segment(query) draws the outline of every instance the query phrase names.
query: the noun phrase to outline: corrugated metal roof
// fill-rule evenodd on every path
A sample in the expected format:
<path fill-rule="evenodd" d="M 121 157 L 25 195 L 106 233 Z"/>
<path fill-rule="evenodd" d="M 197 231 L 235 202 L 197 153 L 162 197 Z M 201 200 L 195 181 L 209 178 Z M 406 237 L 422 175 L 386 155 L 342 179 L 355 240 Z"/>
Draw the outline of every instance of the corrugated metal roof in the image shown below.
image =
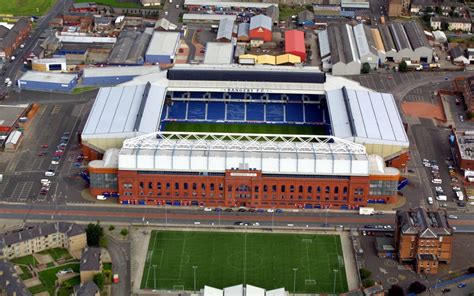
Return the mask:
<path fill-rule="evenodd" d="M 305 54 L 306 52 L 304 33 L 303 31 L 295 30 L 289 30 L 285 32 L 285 52 L 288 53 L 299 52 Z"/>
<path fill-rule="evenodd" d="M 184 5 L 186 6 L 190 5 L 205 6 L 211 6 L 227 8 L 235 7 L 248 8 L 265 8 L 269 7 L 273 5 L 278 6 L 278 4 L 274 3 L 247 2 L 247 1 L 243 2 L 223 0 L 185 0 Z"/>
<path fill-rule="evenodd" d="M 372 37 L 374 41 L 374 44 L 378 51 L 386 52 L 384 46 L 380 32 L 377 28 L 372 28 L 370 29 L 371 31 Z"/>
<path fill-rule="evenodd" d="M 225 39 L 231 40 L 233 31 L 234 24 L 234 20 L 230 18 L 224 18 L 220 20 L 216 39 L 227 38 Z"/>
<path fill-rule="evenodd" d="M 224 18 L 230 18 L 234 20 L 235 21 L 237 17 L 236 15 L 232 15 L 212 14 L 205 14 L 189 13 L 185 13 L 183 16 L 183 22 L 202 21 L 219 21 Z"/>
<path fill-rule="evenodd" d="M 329 43 L 328 32 L 327 30 L 323 30 L 325 31 L 320 31 L 318 34 L 318 39 L 320 52 L 320 56 L 323 58 L 329 55 L 331 52 Z"/>
<path fill-rule="evenodd" d="M 263 28 L 271 31 L 272 29 L 272 19 L 266 15 L 260 14 L 256 16 L 255 16 L 250 19 L 250 25 L 249 29 L 251 30 L 262 27 Z"/>
<path fill-rule="evenodd" d="M 257 64 L 263 64 L 276 65 L 276 60 L 275 56 L 269 55 L 259 55 L 257 58 Z"/>
<path fill-rule="evenodd" d="M 108 77 L 129 76 L 133 76 L 144 75 L 161 71 L 158 66 L 126 66 L 122 67 L 106 67 L 84 68 L 83 71 L 83 78 L 96 77 Z"/>
<path fill-rule="evenodd" d="M 411 49 L 411 46 L 406 33 L 402 24 L 402 23 L 398 22 L 394 22 L 389 24 L 390 31 L 392 35 L 394 43 L 397 49 L 397 51 L 400 51 L 404 49 Z"/>
<path fill-rule="evenodd" d="M 75 74 L 53 73 L 49 72 L 29 71 L 26 72 L 21 76 L 20 81 L 30 81 L 43 82 L 54 83 L 69 84 L 69 83 L 77 78 L 77 75 Z"/>
<path fill-rule="evenodd" d="M 286 64 L 292 64 L 301 63 L 301 57 L 291 54 L 281 54 L 283 55 L 276 56 L 276 63 L 277 65 Z"/>
<path fill-rule="evenodd" d="M 250 24 L 248 23 L 240 23 L 238 26 L 238 32 L 237 34 L 238 38 L 241 37 L 247 37 L 249 36 L 249 32 Z"/>
<path fill-rule="evenodd" d="M 404 23 L 404 27 L 410 43 L 413 49 L 421 48 L 422 47 L 426 47 L 431 48 L 431 46 L 428 41 L 424 32 L 420 25 L 416 22 L 415 21 L 411 21 L 411 22 Z"/>
<path fill-rule="evenodd" d="M 359 57 L 353 32 L 351 26 L 347 24 L 340 25 L 334 24 L 329 25 L 327 30 L 328 32 L 329 42 L 331 54 L 331 60 L 333 65 L 340 62 L 346 64 L 350 63 L 354 61 L 359 61 Z"/>
<path fill-rule="evenodd" d="M 386 52 L 391 51 L 397 51 L 397 49 L 395 45 L 391 34 L 389 29 L 387 25 L 383 24 L 382 24 L 378 27 L 385 49 Z"/>
<path fill-rule="evenodd" d="M 208 42 L 206 45 L 206 51 L 204 59 L 204 64 L 228 64 L 232 63 L 233 59 L 234 46 L 232 43 L 212 42 Z"/>
<path fill-rule="evenodd" d="M 180 39 L 180 32 L 154 32 L 145 55 L 157 55 L 174 56 L 177 45 Z"/>

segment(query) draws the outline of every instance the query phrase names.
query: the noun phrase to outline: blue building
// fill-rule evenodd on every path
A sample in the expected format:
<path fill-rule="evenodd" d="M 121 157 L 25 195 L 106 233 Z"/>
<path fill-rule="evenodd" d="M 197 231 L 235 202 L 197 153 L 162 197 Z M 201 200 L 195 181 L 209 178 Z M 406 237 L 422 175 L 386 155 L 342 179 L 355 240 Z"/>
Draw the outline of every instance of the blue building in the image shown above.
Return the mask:
<path fill-rule="evenodd" d="M 170 64 L 174 63 L 175 56 L 177 51 L 178 51 L 180 38 L 180 32 L 160 32 L 154 32 L 145 55 L 145 62 L 153 64 Z"/>
<path fill-rule="evenodd" d="M 87 86 L 112 86 L 132 80 L 134 77 L 153 73 L 160 72 L 159 67 L 155 66 L 128 66 L 124 67 L 112 67 L 90 68 L 84 68 L 82 78 L 82 85 Z"/>
<path fill-rule="evenodd" d="M 71 74 L 55 73 L 47 72 L 27 71 L 18 81 L 18 86 L 20 89 L 41 91 L 64 92 L 70 92 L 76 86 L 77 82 L 77 74 Z"/>

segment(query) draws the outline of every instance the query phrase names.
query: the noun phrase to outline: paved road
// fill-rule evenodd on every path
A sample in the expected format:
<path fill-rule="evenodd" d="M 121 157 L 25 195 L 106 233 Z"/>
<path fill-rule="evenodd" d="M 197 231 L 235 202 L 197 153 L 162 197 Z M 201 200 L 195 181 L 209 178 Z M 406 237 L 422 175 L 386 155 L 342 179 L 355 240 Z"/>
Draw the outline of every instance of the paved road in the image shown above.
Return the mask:
<path fill-rule="evenodd" d="M 23 49 L 17 49 L 16 53 L 15 60 L 6 64 L 7 67 L 4 75 L 0 76 L 1 82 L 3 82 L 4 78 L 8 77 L 12 79 L 12 81 L 16 81 L 18 75 L 20 70 L 23 66 L 23 62 L 26 57 L 31 50 L 36 46 L 39 38 L 43 31 L 48 28 L 48 24 L 51 20 L 53 18 L 63 11 L 68 9 L 72 4 L 74 0 L 58 0 L 54 6 L 50 9 L 48 13 L 39 19 L 37 27 L 26 41 Z M 4 84 L 0 82 L 0 91 L 4 90 L 6 87 Z"/>
<path fill-rule="evenodd" d="M 119 274 L 119 284 L 112 284 L 112 295 L 117 296 L 124 296 L 131 295 L 131 287 L 130 264 L 130 242 L 120 242 L 109 236 L 108 237 L 108 243 L 107 248 L 110 254 L 112 261 L 113 274 Z"/>

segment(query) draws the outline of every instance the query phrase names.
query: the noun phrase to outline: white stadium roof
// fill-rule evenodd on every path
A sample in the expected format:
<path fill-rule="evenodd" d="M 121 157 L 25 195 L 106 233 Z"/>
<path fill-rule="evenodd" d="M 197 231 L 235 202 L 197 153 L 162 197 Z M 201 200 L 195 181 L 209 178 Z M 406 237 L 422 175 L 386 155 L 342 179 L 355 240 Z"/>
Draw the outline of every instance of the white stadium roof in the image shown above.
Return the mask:
<path fill-rule="evenodd" d="M 126 66 L 122 67 L 105 67 L 83 68 L 83 77 L 105 77 L 110 76 L 114 77 L 119 76 L 131 76 L 144 75 L 161 71 L 158 66 Z"/>
<path fill-rule="evenodd" d="M 408 139 L 394 99 L 391 94 L 360 90 L 351 90 L 344 87 L 342 89 L 329 91 L 327 92 L 328 104 L 334 136 L 347 139 L 352 138 L 367 143 L 389 144 L 405 145 L 408 147 Z"/>
<path fill-rule="evenodd" d="M 119 169 L 126 170 L 222 172 L 246 164 L 250 167 L 260 170 L 264 173 L 277 174 L 341 175 L 365 176 L 369 174 L 369 164 L 365 146 L 330 136 L 284 135 L 234 134 L 183 133 L 171 132 L 158 132 L 125 140 L 119 156 Z"/>

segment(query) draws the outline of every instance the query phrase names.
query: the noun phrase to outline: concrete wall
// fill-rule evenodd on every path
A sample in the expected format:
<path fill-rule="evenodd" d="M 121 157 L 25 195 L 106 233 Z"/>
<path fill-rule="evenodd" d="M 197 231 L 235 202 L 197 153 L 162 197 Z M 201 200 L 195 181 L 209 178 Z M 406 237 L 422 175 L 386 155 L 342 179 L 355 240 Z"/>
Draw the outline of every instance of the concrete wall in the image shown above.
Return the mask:
<path fill-rule="evenodd" d="M 126 76 L 113 76 L 91 77 L 83 77 L 82 82 L 83 85 L 88 86 L 110 86 L 115 85 L 132 80 L 132 79 L 137 76 L 133 75 L 130 75 Z"/>
<path fill-rule="evenodd" d="M 20 88 L 23 89 L 41 91 L 51 91 L 70 92 L 74 87 L 77 83 L 77 82 L 76 78 L 67 84 L 55 83 L 46 82 L 42 81 L 37 81 L 19 80 L 18 83 Z"/>

